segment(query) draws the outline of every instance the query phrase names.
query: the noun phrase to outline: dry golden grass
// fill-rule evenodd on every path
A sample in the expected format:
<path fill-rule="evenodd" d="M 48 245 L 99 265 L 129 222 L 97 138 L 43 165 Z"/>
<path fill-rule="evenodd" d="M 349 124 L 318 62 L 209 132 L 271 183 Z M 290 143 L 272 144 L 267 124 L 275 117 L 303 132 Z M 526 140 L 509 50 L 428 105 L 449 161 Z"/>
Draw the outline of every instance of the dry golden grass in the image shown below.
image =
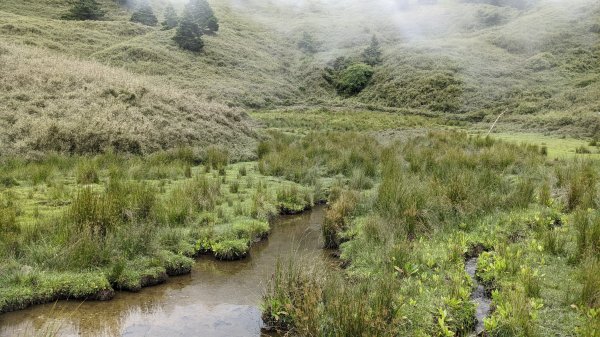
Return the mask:
<path fill-rule="evenodd" d="M 204 147 L 210 144 L 224 144 L 236 155 L 248 155 L 254 143 L 253 124 L 245 113 L 219 104 L 200 101 L 189 91 L 179 89 L 157 79 L 133 74 L 127 71 L 105 66 L 97 62 L 79 60 L 34 47 L 21 46 L 0 42 L 0 129 L 7 131 L 0 133 L 0 155 L 19 155 L 50 151 L 69 153 L 93 153 L 113 149 L 117 151 L 146 153 L 181 146 Z"/>

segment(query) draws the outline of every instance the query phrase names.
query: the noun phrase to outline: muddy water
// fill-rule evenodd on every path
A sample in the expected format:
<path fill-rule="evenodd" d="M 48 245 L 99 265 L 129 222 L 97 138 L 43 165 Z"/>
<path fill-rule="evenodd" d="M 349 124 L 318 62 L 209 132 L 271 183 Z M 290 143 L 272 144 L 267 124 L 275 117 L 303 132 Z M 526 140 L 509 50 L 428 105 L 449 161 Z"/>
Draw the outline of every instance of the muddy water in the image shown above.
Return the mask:
<path fill-rule="evenodd" d="M 277 259 L 301 255 L 313 255 L 316 262 L 325 266 L 331 263 L 322 247 L 320 226 L 324 215 L 323 207 L 317 207 L 312 211 L 299 215 L 282 217 L 272 223 L 272 232 L 269 239 L 255 245 L 247 259 L 236 262 L 221 262 L 209 257 L 199 258 L 190 275 L 168 279 L 166 284 L 144 289 L 139 293 L 118 293 L 111 302 L 88 302 L 62 301 L 55 304 L 42 305 L 21 311 L 0 315 L 0 336 L 26 336 L 51 333 L 61 336 L 221 336 L 225 337 L 246 336 L 260 336 L 262 323 L 259 305 L 267 281 L 274 271 Z"/>
<path fill-rule="evenodd" d="M 478 282 L 476 276 L 477 265 L 478 257 L 468 259 L 465 263 L 465 269 L 466 271 L 472 279 L 476 287 L 471 296 L 471 300 L 475 303 L 476 307 L 476 315 L 477 323 L 474 331 L 476 336 L 478 336 L 484 332 L 484 319 L 489 315 L 491 307 L 491 299 L 487 295 L 486 291 L 483 285 Z"/>

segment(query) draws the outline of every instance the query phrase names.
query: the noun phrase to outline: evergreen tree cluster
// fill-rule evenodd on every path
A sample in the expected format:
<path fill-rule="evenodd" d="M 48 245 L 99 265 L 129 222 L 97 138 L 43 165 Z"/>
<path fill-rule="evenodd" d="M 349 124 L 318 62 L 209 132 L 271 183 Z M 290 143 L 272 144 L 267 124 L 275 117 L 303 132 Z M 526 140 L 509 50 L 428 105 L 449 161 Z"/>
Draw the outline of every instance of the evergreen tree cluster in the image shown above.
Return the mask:
<path fill-rule="evenodd" d="M 186 5 L 184 14 L 178 27 L 175 35 L 173 39 L 178 44 L 180 48 L 196 52 L 201 51 L 204 45 L 202 38 L 204 33 L 214 33 L 218 31 L 219 27 L 218 19 L 216 18 L 212 9 L 206 0 L 190 0 L 190 2 Z"/>
<path fill-rule="evenodd" d="M 206 32 L 213 33 L 218 31 L 219 27 L 218 19 L 216 18 L 212 9 L 207 0 L 191 0 L 186 7 L 186 14 L 189 15 L 189 19 L 198 25 L 200 29 Z"/>
<path fill-rule="evenodd" d="M 201 51 L 204 45 L 202 38 L 203 34 L 213 34 L 219 30 L 219 22 L 215 15 L 213 10 L 207 0 L 190 0 L 185 7 L 181 20 L 178 16 L 175 10 L 170 3 L 166 8 L 164 14 L 164 20 L 161 24 L 164 30 L 177 29 L 173 39 L 181 49 L 197 52 Z M 99 20 L 103 18 L 106 13 L 101 7 L 97 0 L 70 0 L 73 1 L 71 9 L 63 17 L 64 19 L 79 20 Z M 157 26 L 158 20 L 147 0 L 141 0 L 132 15 L 130 21 L 139 23 L 150 26 Z M 129 7 L 133 5 L 133 0 L 114 0 L 120 5 Z"/>

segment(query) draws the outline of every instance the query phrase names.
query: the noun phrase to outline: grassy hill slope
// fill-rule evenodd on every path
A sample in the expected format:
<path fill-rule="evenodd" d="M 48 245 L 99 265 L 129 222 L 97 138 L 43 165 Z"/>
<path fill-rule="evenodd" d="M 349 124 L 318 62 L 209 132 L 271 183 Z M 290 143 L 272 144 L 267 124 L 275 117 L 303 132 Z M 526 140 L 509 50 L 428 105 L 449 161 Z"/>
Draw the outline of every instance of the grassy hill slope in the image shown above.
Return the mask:
<path fill-rule="evenodd" d="M 123 70 L 108 67 L 92 61 L 83 61 L 66 57 L 38 48 L 12 45 L 0 41 L 0 128 L 5 131 L 0 136 L 0 155 L 34 154 L 38 152 L 54 151 L 73 154 L 98 153 L 108 149 L 113 149 L 119 152 L 146 153 L 182 146 L 204 147 L 214 143 L 226 145 L 237 155 L 248 157 L 253 147 L 255 136 L 252 123 L 244 112 L 215 103 L 207 103 L 193 98 L 193 94 Z"/>
<path fill-rule="evenodd" d="M 435 5 L 412 5 L 407 8 L 387 7 L 387 2 L 350 2 L 226 1 L 212 2 L 222 27 L 217 35 L 204 37 L 206 44 L 203 54 L 195 54 L 179 50 L 171 39 L 173 32 L 129 22 L 130 12 L 109 0 L 101 1 L 108 14 L 104 21 L 84 22 L 59 20 L 68 7 L 66 0 L 21 1 L 9 0 L 0 3 L 0 41 L 3 46 L 4 73 L 13 77 L 16 67 L 29 72 L 23 76 L 53 78 L 68 90 L 56 94 L 51 86 L 40 85 L 35 81 L 15 82 L 4 75 L 5 85 L 10 82 L 11 90 L 3 92 L 4 126 L 12 126 L 33 119 L 49 118 L 70 135 L 78 121 L 88 121 L 91 115 L 109 122 L 104 123 L 106 130 L 138 120 L 137 113 L 146 117 L 143 127 L 153 132 L 115 131 L 100 144 L 112 144 L 114 138 L 134 139 L 145 152 L 181 144 L 201 145 L 218 138 L 228 144 L 247 144 L 238 134 L 249 135 L 250 123 L 245 116 L 223 106 L 257 109 L 275 109 L 285 106 L 335 107 L 352 110 L 365 109 L 434 114 L 470 122 L 490 122 L 503 112 L 507 113 L 502 119 L 510 129 L 520 128 L 567 133 L 577 136 L 592 136 L 600 130 L 598 118 L 600 89 L 600 35 L 594 28 L 600 21 L 600 5 L 592 0 L 561 1 L 539 0 L 531 7 L 524 9 L 450 0 L 440 1 Z M 324 68 L 340 55 L 357 60 L 373 34 L 382 41 L 383 63 L 374 68 L 374 75 L 363 92 L 352 98 L 341 97 L 323 78 Z M 32 131 L 19 130 L 5 136 L 3 153 L 18 153 L 27 148 L 46 150 L 38 145 L 45 131 L 31 138 Z M 153 99 L 141 98 L 133 108 L 118 98 L 121 90 L 141 97 L 139 90 L 152 87 Z M 303 53 L 296 45 L 304 32 L 310 33 L 316 41 L 316 53 Z M 76 66 L 72 74 L 84 74 L 95 89 L 88 91 L 61 69 L 69 68 L 74 61 Z M 156 0 L 151 2 L 160 20 L 166 0 Z M 200 125 L 190 120 L 190 114 L 207 116 Z M 194 106 L 182 113 L 171 101 Z M 203 130 L 228 130 L 222 138 Z M 228 121 L 215 128 L 206 127 L 220 118 Z M 46 59 L 67 58 L 56 66 Z M 18 91 L 35 96 L 18 100 Z M 29 63 L 20 64 L 17 59 L 22 52 Z M 105 117 L 118 109 L 119 120 Z M 64 149 L 65 145 L 47 145 L 52 149 Z M 80 147 L 73 152 L 87 151 L 86 146 Z M 184 2 L 175 4 L 180 12 Z M 74 97 L 86 103 L 73 103 Z M 59 107 L 63 113 L 52 112 Z"/>

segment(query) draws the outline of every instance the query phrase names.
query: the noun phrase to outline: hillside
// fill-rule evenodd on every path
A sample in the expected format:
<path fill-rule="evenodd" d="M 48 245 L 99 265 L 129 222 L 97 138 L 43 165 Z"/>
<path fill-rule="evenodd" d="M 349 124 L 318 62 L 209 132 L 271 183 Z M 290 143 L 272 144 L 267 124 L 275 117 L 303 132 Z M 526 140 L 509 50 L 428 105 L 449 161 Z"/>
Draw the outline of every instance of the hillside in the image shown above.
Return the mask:
<path fill-rule="evenodd" d="M 141 76 L 135 77 L 127 71 L 107 67 L 94 62 L 77 60 L 63 57 L 38 49 L 0 43 L 0 66 L 1 109 L 0 128 L 7 131 L 0 134 L 0 155 L 33 154 L 37 152 L 55 151 L 72 154 L 99 153 L 107 149 L 123 152 L 142 154 L 182 146 L 204 147 L 214 143 L 227 145 L 235 155 L 247 157 L 256 136 L 252 123 L 244 113 L 216 103 L 206 103 L 192 98 L 189 92 L 167 86 Z"/>
<path fill-rule="evenodd" d="M 218 104 L 245 109 L 277 109 L 283 107 L 315 107 L 396 111 L 400 113 L 435 115 L 467 123 L 491 122 L 502 112 L 506 113 L 499 128 L 557 132 L 579 137 L 592 137 L 599 129 L 600 57 L 599 34 L 594 29 L 600 20 L 600 5 L 591 0 L 563 1 L 540 0 L 525 8 L 448 0 L 424 5 L 409 1 L 407 6 L 398 6 L 384 1 L 371 3 L 349 2 L 221 1 L 212 3 L 222 26 L 218 34 L 204 36 L 206 46 L 200 55 L 179 50 L 171 39 L 173 32 L 129 22 L 129 11 L 108 0 L 102 2 L 108 13 L 104 21 L 65 21 L 59 19 L 68 8 L 67 0 L 32 1 L 8 0 L 0 3 L 0 37 L 5 49 L 26 48 L 26 53 L 78 59 L 82 67 L 99 67 L 104 70 L 86 73 L 101 91 L 111 87 L 103 73 L 118 69 L 119 74 L 142 85 L 160 83 L 155 95 L 172 97 L 173 93 L 186 98 L 203 115 L 228 110 Z M 355 97 L 342 97 L 324 78 L 324 69 L 340 56 L 356 61 L 374 34 L 381 40 L 384 61 L 373 68 L 374 73 L 365 89 Z M 149 141 L 141 147 L 152 150 L 206 139 L 206 135 L 189 133 L 203 126 L 190 124 L 180 140 L 171 139 L 165 129 L 154 134 L 167 135 L 162 145 Z M 3 100 L 12 100 L 11 120 L 53 115 L 50 107 L 37 106 L 34 113 L 27 112 L 30 108 L 12 94 Z M 310 34 L 315 44 L 315 53 L 304 53 L 297 45 L 304 33 Z M 101 94 L 86 94 L 90 106 L 110 104 L 115 99 Z M 189 116 L 152 109 L 155 116 L 183 121 Z M 152 3 L 160 20 L 166 1 L 156 0 Z M 24 139 L 18 147 L 30 147 L 36 139 Z M 37 87 L 39 95 L 48 97 L 47 88 Z M 121 118 L 136 119 L 132 114 L 122 114 Z M 175 5 L 180 12 L 184 3 L 180 1 Z M 234 128 L 229 131 L 230 138 L 238 132 Z M 176 123 L 170 123 L 173 130 L 180 130 Z M 14 87 L 14 92 L 32 89 Z M 55 71 L 41 67 L 34 71 Z M 70 94 L 65 93 L 56 102 L 63 100 Z M 17 151 L 13 146 L 5 152 Z"/>

